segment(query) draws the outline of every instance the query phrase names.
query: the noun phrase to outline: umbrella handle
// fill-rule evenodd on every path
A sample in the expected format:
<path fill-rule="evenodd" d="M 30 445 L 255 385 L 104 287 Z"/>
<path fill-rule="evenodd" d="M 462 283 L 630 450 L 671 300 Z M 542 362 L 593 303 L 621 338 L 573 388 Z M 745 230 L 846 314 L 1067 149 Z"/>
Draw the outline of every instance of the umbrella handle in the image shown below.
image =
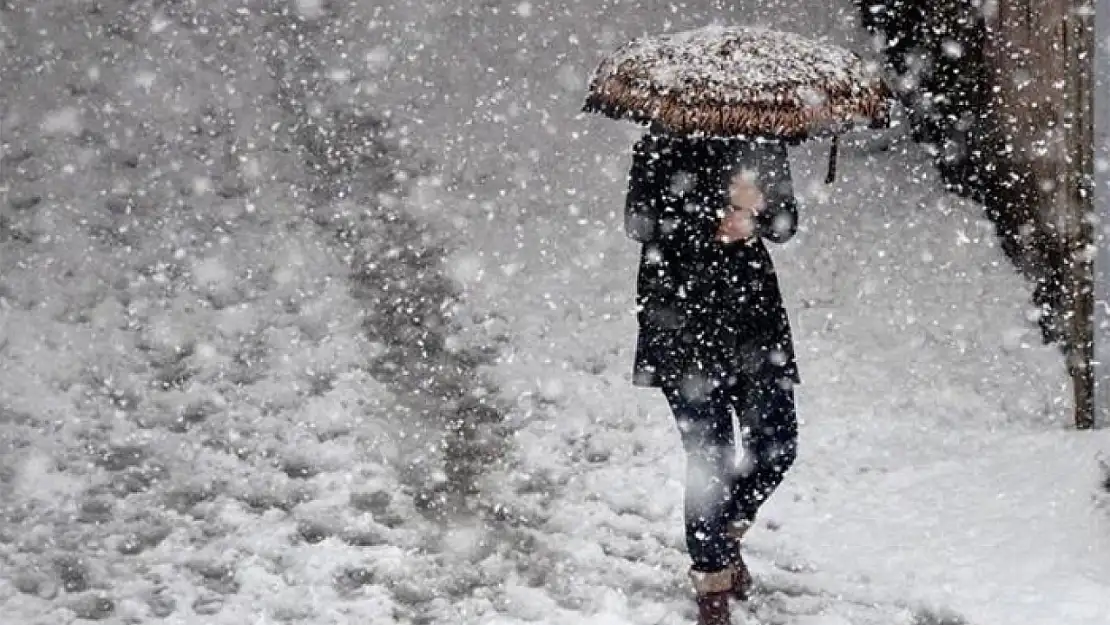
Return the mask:
<path fill-rule="evenodd" d="M 825 181 L 826 184 L 832 184 L 836 177 L 836 167 L 837 169 L 839 135 L 833 135 L 829 158 L 828 169 Z"/>

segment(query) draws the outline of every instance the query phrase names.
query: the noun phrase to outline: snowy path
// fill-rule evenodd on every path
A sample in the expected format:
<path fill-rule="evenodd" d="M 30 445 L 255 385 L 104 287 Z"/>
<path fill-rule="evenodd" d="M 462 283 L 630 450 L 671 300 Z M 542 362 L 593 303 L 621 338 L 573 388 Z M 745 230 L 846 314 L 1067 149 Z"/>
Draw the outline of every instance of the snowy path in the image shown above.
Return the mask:
<path fill-rule="evenodd" d="M 293 30 L 288 15 L 239 12 L 235 1 L 201 10 L 174 3 L 165 15 L 107 0 L 91 18 L 41 13 L 27 25 L 0 14 L 0 35 L 45 32 L 67 55 L 41 74 L 8 66 L 30 90 L 0 94 L 5 127 L 5 152 L 3 254 L 19 252 L 24 264 L 1 281 L 0 478 L 0 625 L 69 623 L 81 618 L 113 623 L 441 623 L 667 625 L 691 622 L 680 522 L 681 459 L 669 414 L 658 394 L 630 387 L 634 247 L 618 228 L 632 128 L 575 115 L 584 79 L 598 52 L 640 32 L 720 18 L 768 23 L 858 44 L 849 2 L 696 2 L 681 10 L 630 2 L 424 2 L 350 5 L 344 23 L 327 27 L 327 3 L 297 2 L 310 16 Z M 944 196 L 920 149 L 897 141 L 888 154 L 845 145 L 838 185 L 823 187 L 824 145 L 795 151 L 795 177 L 803 202 L 803 230 L 793 243 L 773 250 L 796 329 L 802 376 L 802 458 L 753 535 L 751 549 L 762 592 L 744 623 L 939 625 L 949 609 L 973 624 L 1105 625 L 1110 611 L 1110 515 L 1094 506 L 1094 455 L 1107 436 L 1066 432 L 1066 388 L 1060 359 L 1025 317 L 1026 288 L 1004 261 L 976 207 Z M 335 236 L 362 206 L 304 200 L 320 190 L 312 159 L 282 140 L 290 112 L 273 104 L 265 54 L 209 36 L 239 28 L 232 41 L 266 41 L 274 24 L 313 38 L 303 53 L 284 56 L 333 84 L 330 100 L 389 113 L 401 139 L 436 160 L 403 207 L 447 230 L 456 249 L 448 267 L 469 295 L 459 346 L 505 346 L 490 374 L 511 406 L 512 465 L 481 475 L 483 515 L 438 526 L 418 514 L 399 468 L 435 473 L 408 454 L 427 443 L 404 432 L 416 401 L 365 362 L 380 347 L 359 326 L 366 305 L 348 289 L 348 249 Z M 94 77 L 85 45 L 108 46 L 117 59 Z M 105 91 L 129 98 L 128 108 L 98 117 Z M 236 167 L 220 159 L 232 138 L 248 148 Z M 109 19 L 111 38 L 81 32 L 83 21 Z M 215 108 L 201 94 L 224 81 L 230 88 Z M 37 119 L 41 101 L 70 102 L 77 103 Z"/>

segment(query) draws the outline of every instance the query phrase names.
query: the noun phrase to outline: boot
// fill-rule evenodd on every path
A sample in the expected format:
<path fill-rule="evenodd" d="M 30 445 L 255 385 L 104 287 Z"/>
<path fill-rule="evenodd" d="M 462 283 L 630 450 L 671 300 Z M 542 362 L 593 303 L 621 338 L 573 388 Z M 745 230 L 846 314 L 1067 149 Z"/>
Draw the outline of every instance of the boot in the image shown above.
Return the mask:
<path fill-rule="evenodd" d="M 729 598 L 734 572 L 730 568 L 710 573 L 691 570 L 690 576 L 694 586 L 698 611 L 698 625 L 730 625 L 731 619 L 729 604 Z"/>
<path fill-rule="evenodd" d="M 732 559 L 733 567 L 731 585 L 731 592 L 734 598 L 740 601 L 747 601 L 750 597 L 751 589 L 753 585 L 753 579 L 743 559 L 742 552 L 742 538 L 752 525 L 750 521 L 742 521 L 731 524 L 728 531 L 730 540 L 733 546 L 733 554 Z"/>
<path fill-rule="evenodd" d="M 735 554 L 733 560 L 734 564 L 731 593 L 734 598 L 739 601 L 745 602 L 750 599 L 751 591 L 754 582 L 749 570 L 743 560 L 740 550 L 740 546 L 737 542 Z"/>

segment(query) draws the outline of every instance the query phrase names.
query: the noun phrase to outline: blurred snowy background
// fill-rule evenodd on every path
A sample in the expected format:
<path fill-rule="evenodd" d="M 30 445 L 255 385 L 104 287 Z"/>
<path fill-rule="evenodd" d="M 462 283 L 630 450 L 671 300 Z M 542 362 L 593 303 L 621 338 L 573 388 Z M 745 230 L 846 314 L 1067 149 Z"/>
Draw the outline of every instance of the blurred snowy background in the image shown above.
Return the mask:
<path fill-rule="evenodd" d="M 851 1 L 747 0 L 740 2 L 352 2 L 336 0 L 0 0 L 0 623 L 488 623 L 678 624 L 692 620 L 681 535 L 681 455 L 662 396 L 630 387 L 635 249 L 619 229 L 629 148 L 638 129 L 577 114 L 586 79 L 599 55 L 633 35 L 719 20 L 787 28 L 867 51 Z M 1097 455 L 1108 435 L 1068 432 L 1070 391 L 1060 354 L 1040 341 L 1026 284 L 1003 258 L 980 206 L 945 194 L 926 153 L 897 129 L 843 145 L 839 181 L 822 185 L 827 145 L 802 146 L 792 154 L 804 219 L 797 239 L 773 250 L 797 332 L 801 377 L 801 459 L 751 538 L 759 596 L 738 622 L 808 624 L 1107 624 L 1110 612 L 1110 518 Z"/>

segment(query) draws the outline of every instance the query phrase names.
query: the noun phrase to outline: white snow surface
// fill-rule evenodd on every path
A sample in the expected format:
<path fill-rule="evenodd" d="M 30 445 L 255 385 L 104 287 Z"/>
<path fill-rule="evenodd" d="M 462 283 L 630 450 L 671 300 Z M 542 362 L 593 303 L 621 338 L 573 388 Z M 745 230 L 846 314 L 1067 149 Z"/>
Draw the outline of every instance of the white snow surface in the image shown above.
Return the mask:
<path fill-rule="evenodd" d="M 0 41 L 25 54 L 23 63 L 6 66 L 0 98 L 0 264 L 0 624 L 110 623 L 499 624 L 667 625 L 693 622 L 681 528 L 683 457 L 661 394 L 631 387 L 636 249 L 620 229 L 632 126 L 577 114 L 586 77 L 603 52 L 643 34 L 719 21 L 793 30 L 857 48 L 865 47 L 848 0 L 693 2 L 680 7 L 622 2 L 238 2 L 183 3 L 56 0 L 30 11 L 0 10 Z M 1110 504 L 1098 492 L 1098 454 L 1110 449 L 1108 432 L 1071 432 L 1068 382 L 1058 350 L 1040 344 L 1026 284 L 1003 258 L 980 206 L 945 194 L 925 152 L 898 132 L 842 144 L 839 181 L 822 185 L 827 145 L 803 145 L 792 154 L 803 219 L 797 238 L 772 250 L 794 325 L 802 374 L 800 459 L 752 532 L 748 550 L 759 588 L 751 607 L 735 614 L 734 624 L 875 625 L 1107 625 L 1110 621 Z M 308 114 L 334 105 L 370 109 L 389 118 L 401 143 L 433 160 L 405 198 L 381 197 L 442 231 L 453 252 L 444 264 L 465 295 L 452 344 L 500 345 L 500 355 L 484 372 L 499 384 L 515 433 L 505 463 L 490 467 L 474 505 L 496 512 L 437 523 L 418 514 L 403 476 L 407 453 L 426 444 L 405 426 L 404 401 L 364 363 L 378 349 L 360 327 L 367 306 L 348 289 L 351 250 L 328 227 L 361 211 L 355 201 L 308 207 L 307 159 L 280 138 L 290 113 L 272 102 L 271 55 L 319 68 L 320 101 L 305 103 Z M 269 40 L 277 24 L 294 43 L 284 47 Z"/>

